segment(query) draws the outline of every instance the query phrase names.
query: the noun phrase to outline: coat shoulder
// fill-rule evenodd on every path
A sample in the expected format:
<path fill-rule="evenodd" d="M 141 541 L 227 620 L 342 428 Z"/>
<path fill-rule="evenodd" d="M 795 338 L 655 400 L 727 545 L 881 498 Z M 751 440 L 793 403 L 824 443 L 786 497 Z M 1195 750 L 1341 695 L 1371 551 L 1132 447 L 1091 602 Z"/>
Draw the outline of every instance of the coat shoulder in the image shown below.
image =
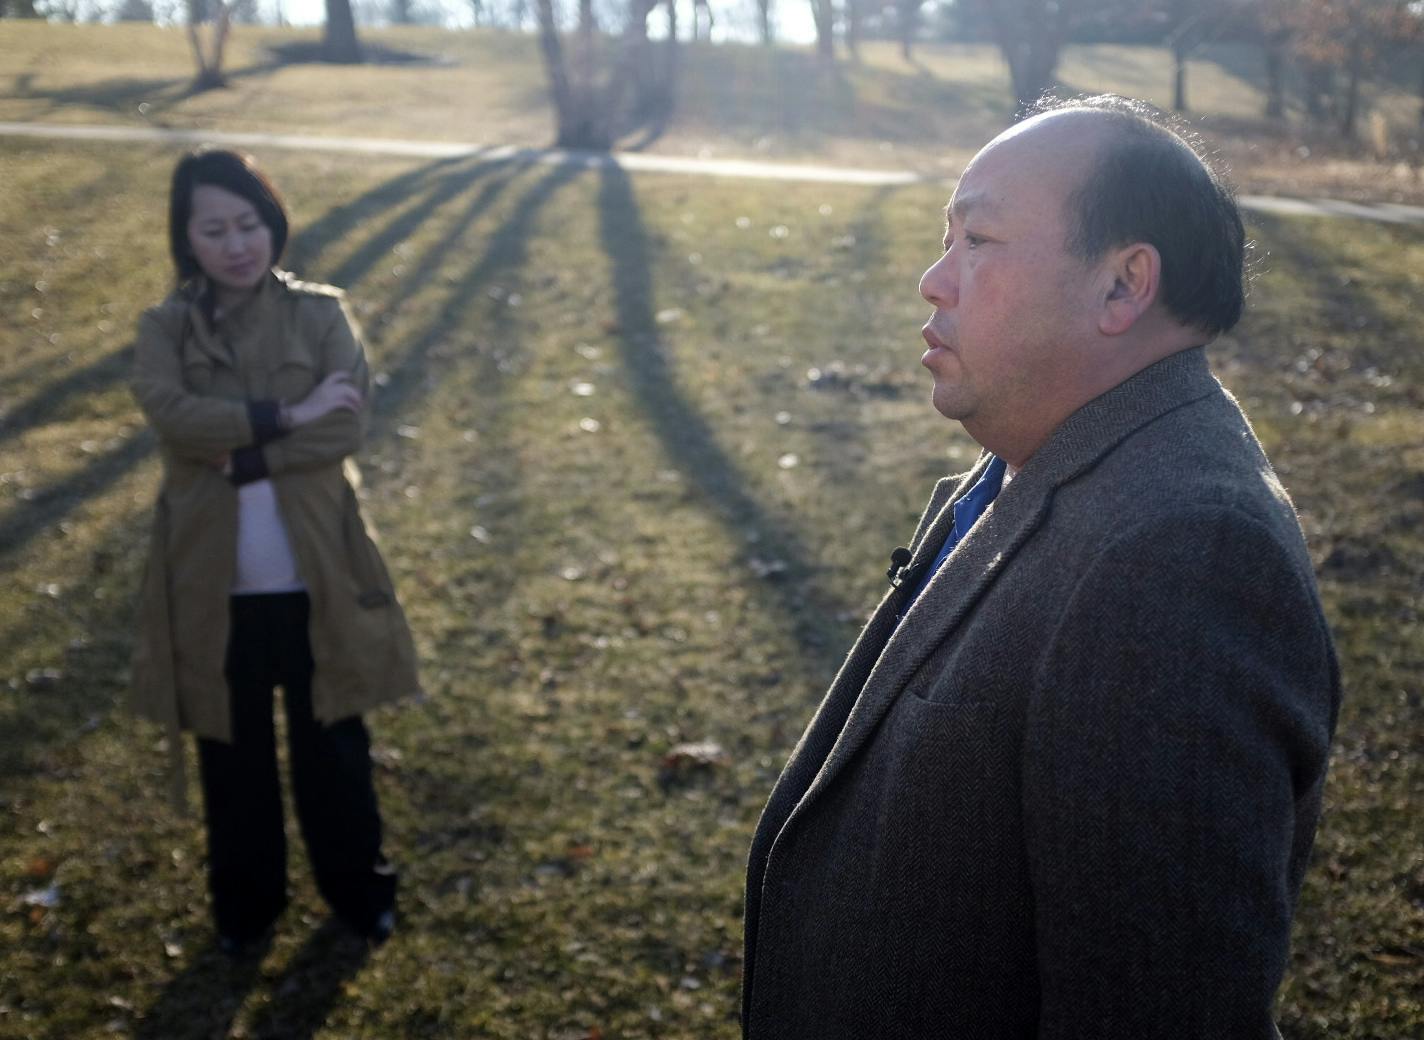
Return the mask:
<path fill-rule="evenodd" d="M 142 313 L 140 322 L 153 322 L 166 329 L 174 329 L 180 327 L 187 315 L 192 302 L 181 290 L 175 289 L 159 302 L 145 309 Z"/>
<path fill-rule="evenodd" d="M 304 303 L 317 306 L 328 305 L 346 299 L 345 289 L 333 285 L 303 280 L 286 271 L 275 272 L 284 291 L 288 296 Z"/>

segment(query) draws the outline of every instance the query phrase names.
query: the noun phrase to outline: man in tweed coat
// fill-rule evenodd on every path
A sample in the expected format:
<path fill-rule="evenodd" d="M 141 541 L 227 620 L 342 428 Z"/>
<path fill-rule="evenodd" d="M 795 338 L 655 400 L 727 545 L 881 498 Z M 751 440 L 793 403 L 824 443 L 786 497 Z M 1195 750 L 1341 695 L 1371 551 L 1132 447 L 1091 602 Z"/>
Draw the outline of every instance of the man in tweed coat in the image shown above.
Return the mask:
<path fill-rule="evenodd" d="M 961 423 L 985 450 L 971 473 L 938 484 L 891 589 L 862 633 L 778 780 L 753 838 L 748 869 L 742 1024 L 750 1040 L 1273 1038 L 1272 999 L 1286 965 L 1291 919 L 1319 813 L 1326 760 L 1339 702 L 1338 669 L 1295 511 L 1239 408 L 1210 372 L 1202 346 L 1238 321 L 1243 305 L 1243 227 L 1233 198 L 1187 144 L 1135 104 L 1104 97 L 1037 114 L 994 140 L 968 166 L 949 206 L 945 251 L 919 285 L 934 312 L 924 330 L 936 409 Z"/>

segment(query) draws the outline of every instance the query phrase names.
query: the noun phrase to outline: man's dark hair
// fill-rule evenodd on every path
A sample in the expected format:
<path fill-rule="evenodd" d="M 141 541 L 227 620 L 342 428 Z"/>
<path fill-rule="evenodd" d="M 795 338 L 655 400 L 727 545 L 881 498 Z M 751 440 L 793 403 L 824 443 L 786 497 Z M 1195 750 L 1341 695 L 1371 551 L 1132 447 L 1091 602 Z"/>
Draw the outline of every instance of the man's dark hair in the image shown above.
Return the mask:
<path fill-rule="evenodd" d="M 1160 254 L 1162 265 L 1160 299 L 1175 319 L 1212 337 L 1231 329 L 1243 315 L 1245 295 L 1245 232 L 1233 191 L 1203 154 L 1197 137 L 1146 103 L 1109 94 L 1068 100 L 1045 97 L 1028 114 L 1089 109 L 1105 115 L 1112 130 L 1082 183 L 1068 198 L 1068 252 L 1090 261 L 1100 258 L 1110 249 L 1135 242 L 1151 243 Z"/>
<path fill-rule="evenodd" d="M 189 244 L 188 231 L 194 190 L 201 185 L 216 186 L 239 196 L 252 204 L 259 218 L 272 233 L 272 261 L 274 265 L 282 254 L 288 237 L 288 217 L 284 206 L 274 186 L 249 156 L 221 149 L 201 148 L 181 158 L 174 170 L 170 192 L 169 225 L 170 250 L 179 283 L 185 283 L 202 272 Z"/>

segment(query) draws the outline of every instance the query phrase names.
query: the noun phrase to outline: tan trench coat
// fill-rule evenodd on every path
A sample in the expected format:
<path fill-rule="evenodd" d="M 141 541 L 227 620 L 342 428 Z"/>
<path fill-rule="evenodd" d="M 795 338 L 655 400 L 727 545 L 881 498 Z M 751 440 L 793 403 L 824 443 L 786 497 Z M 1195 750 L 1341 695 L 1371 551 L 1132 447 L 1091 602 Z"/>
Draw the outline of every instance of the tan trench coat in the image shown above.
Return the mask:
<path fill-rule="evenodd" d="M 176 292 L 141 317 L 130 389 L 158 434 L 165 468 L 142 590 L 133 668 L 132 707 L 141 716 L 210 739 L 231 740 L 231 713 L 224 664 L 229 631 L 229 593 L 234 577 L 237 530 L 237 490 L 212 461 L 256 441 L 248 401 L 298 402 L 330 371 L 348 370 L 364 396 L 369 393 L 369 374 L 363 349 L 339 289 L 302 282 L 275 270 L 249 302 L 227 316 L 214 333 L 191 293 Z M 267 443 L 261 448 L 303 583 L 310 597 L 310 640 L 314 660 L 313 711 L 320 722 L 335 721 L 419 692 L 412 638 L 386 568 L 360 516 L 356 495 L 342 463 L 361 446 L 366 416 L 339 409 Z"/>

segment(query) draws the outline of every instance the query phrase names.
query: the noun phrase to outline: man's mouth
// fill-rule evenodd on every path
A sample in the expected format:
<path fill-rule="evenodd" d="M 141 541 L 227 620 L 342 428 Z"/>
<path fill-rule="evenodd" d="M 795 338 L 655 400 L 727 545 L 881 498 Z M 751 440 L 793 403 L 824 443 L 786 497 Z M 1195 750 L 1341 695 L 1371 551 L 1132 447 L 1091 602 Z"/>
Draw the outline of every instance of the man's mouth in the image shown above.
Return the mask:
<path fill-rule="evenodd" d="M 948 345 L 935 331 L 929 324 L 922 328 L 922 336 L 925 341 L 932 350 L 951 350 Z"/>

